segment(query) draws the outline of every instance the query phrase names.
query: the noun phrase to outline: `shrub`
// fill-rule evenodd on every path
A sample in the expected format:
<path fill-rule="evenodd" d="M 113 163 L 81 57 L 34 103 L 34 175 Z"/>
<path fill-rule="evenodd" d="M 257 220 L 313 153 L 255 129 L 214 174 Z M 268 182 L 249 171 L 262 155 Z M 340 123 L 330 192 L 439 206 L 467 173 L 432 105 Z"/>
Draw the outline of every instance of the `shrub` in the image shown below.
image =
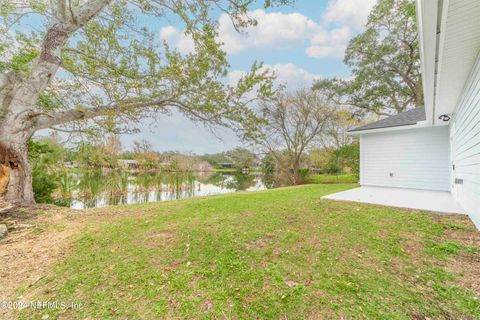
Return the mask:
<path fill-rule="evenodd" d="M 57 175 L 54 170 L 54 167 L 58 161 L 56 151 L 48 143 L 33 141 L 33 140 L 29 142 L 28 150 L 29 148 L 29 160 L 32 167 L 32 184 L 35 200 L 37 203 L 53 203 L 54 201 L 52 194 L 58 186 L 57 181 Z"/>
<path fill-rule="evenodd" d="M 360 151 L 359 147 L 359 143 L 351 143 L 353 144 L 346 145 L 340 148 L 333 151 L 332 155 L 325 169 L 326 173 L 339 173 L 345 171 L 346 168 L 350 168 L 352 174 L 359 174 Z"/>

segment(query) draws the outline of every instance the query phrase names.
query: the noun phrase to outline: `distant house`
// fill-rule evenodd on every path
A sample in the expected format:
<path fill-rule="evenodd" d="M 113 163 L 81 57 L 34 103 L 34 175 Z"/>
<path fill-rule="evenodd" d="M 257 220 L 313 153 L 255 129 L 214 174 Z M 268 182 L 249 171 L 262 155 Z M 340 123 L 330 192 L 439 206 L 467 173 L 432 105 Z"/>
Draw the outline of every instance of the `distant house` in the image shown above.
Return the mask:
<path fill-rule="evenodd" d="M 125 169 L 137 169 L 139 166 L 139 164 L 137 160 L 129 159 L 120 159 L 119 161 L 118 159 L 119 166 Z"/>
<path fill-rule="evenodd" d="M 218 166 L 222 169 L 230 169 L 234 168 L 234 164 L 232 163 L 218 163 Z"/>
<path fill-rule="evenodd" d="M 445 1 L 417 0 L 417 14 L 421 55 L 421 68 L 425 105 L 349 131 L 360 137 L 360 185 L 365 186 L 445 191 L 452 195 L 454 199 L 480 229 L 480 34 L 480 0 L 453 0 Z"/>
<path fill-rule="evenodd" d="M 195 165 L 195 170 L 198 171 L 202 172 L 213 171 L 214 169 L 212 165 L 206 161 L 201 161 Z"/>

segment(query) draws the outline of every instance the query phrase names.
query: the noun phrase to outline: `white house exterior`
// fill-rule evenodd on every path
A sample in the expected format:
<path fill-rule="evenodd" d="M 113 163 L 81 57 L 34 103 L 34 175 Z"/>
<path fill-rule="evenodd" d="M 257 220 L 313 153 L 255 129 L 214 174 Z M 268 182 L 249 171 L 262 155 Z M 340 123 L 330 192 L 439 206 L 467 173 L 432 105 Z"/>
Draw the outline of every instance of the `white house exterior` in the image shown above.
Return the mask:
<path fill-rule="evenodd" d="M 448 139 L 448 128 L 444 126 L 418 129 L 391 131 L 382 133 L 364 134 L 360 136 L 361 154 L 361 166 L 360 183 L 364 185 L 409 188 L 444 191 L 450 190 L 450 182 L 449 167 L 450 163 Z"/>
<path fill-rule="evenodd" d="M 351 133 L 360 135 L 360 185 L 367 186 L 395 187 L 414 189 L 446 191 L 451 192 L 454 198 L 480 229 L 480 37 L 480 0 L 417 0 L 417 10 L 425 107 L 379 121 L 373 124 L 354 129 Z"/>

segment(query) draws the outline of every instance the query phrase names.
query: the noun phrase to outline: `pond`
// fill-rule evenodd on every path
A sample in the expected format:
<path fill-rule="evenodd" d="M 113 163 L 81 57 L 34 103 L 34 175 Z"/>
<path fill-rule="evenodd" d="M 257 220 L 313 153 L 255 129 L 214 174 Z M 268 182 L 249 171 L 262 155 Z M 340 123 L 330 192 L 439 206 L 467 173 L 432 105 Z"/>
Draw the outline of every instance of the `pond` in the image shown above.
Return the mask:
<path fill-rule="evenodd" d="M 150 202 L 154 202 L 211 195 L 229 193 L 239 191 L 254 191 L 267 189 L 260 174 L 253 174 L 206 172 L 178 172 L 174 173 L 168 172 L 141 172 L 119 171 L 103 172 L 99 170 L 93 171 L 85 171 L 64 173 L 60 179 L 60 190 L 56 193 L 57 203 L 76 209 L 103 207 L 113 205 L 133 204 Z"/>

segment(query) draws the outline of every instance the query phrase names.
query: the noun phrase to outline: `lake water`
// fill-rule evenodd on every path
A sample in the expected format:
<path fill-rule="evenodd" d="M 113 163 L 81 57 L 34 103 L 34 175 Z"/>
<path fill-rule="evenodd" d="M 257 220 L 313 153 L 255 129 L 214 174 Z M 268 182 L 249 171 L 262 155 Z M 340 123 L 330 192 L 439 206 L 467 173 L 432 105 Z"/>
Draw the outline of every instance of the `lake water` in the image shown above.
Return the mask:
<path fill-rule="evenodd" d="M 266 189 L 260 174 L 225 173 L 209 172 L 180 173 L 158 172 L 141 172 L 137 173 L 122 171 L 106 172 L 98 171 L 86 171 L 78 173 L 66 173 L 61 178 L 61 188 L 57 195 L 63 204 L 75 209 L 102 207 L 113 205 L 133 204 L 150 202 L 154 202 L 219 194 L 230 193 L 238 191 L 256 191 Z"/>

